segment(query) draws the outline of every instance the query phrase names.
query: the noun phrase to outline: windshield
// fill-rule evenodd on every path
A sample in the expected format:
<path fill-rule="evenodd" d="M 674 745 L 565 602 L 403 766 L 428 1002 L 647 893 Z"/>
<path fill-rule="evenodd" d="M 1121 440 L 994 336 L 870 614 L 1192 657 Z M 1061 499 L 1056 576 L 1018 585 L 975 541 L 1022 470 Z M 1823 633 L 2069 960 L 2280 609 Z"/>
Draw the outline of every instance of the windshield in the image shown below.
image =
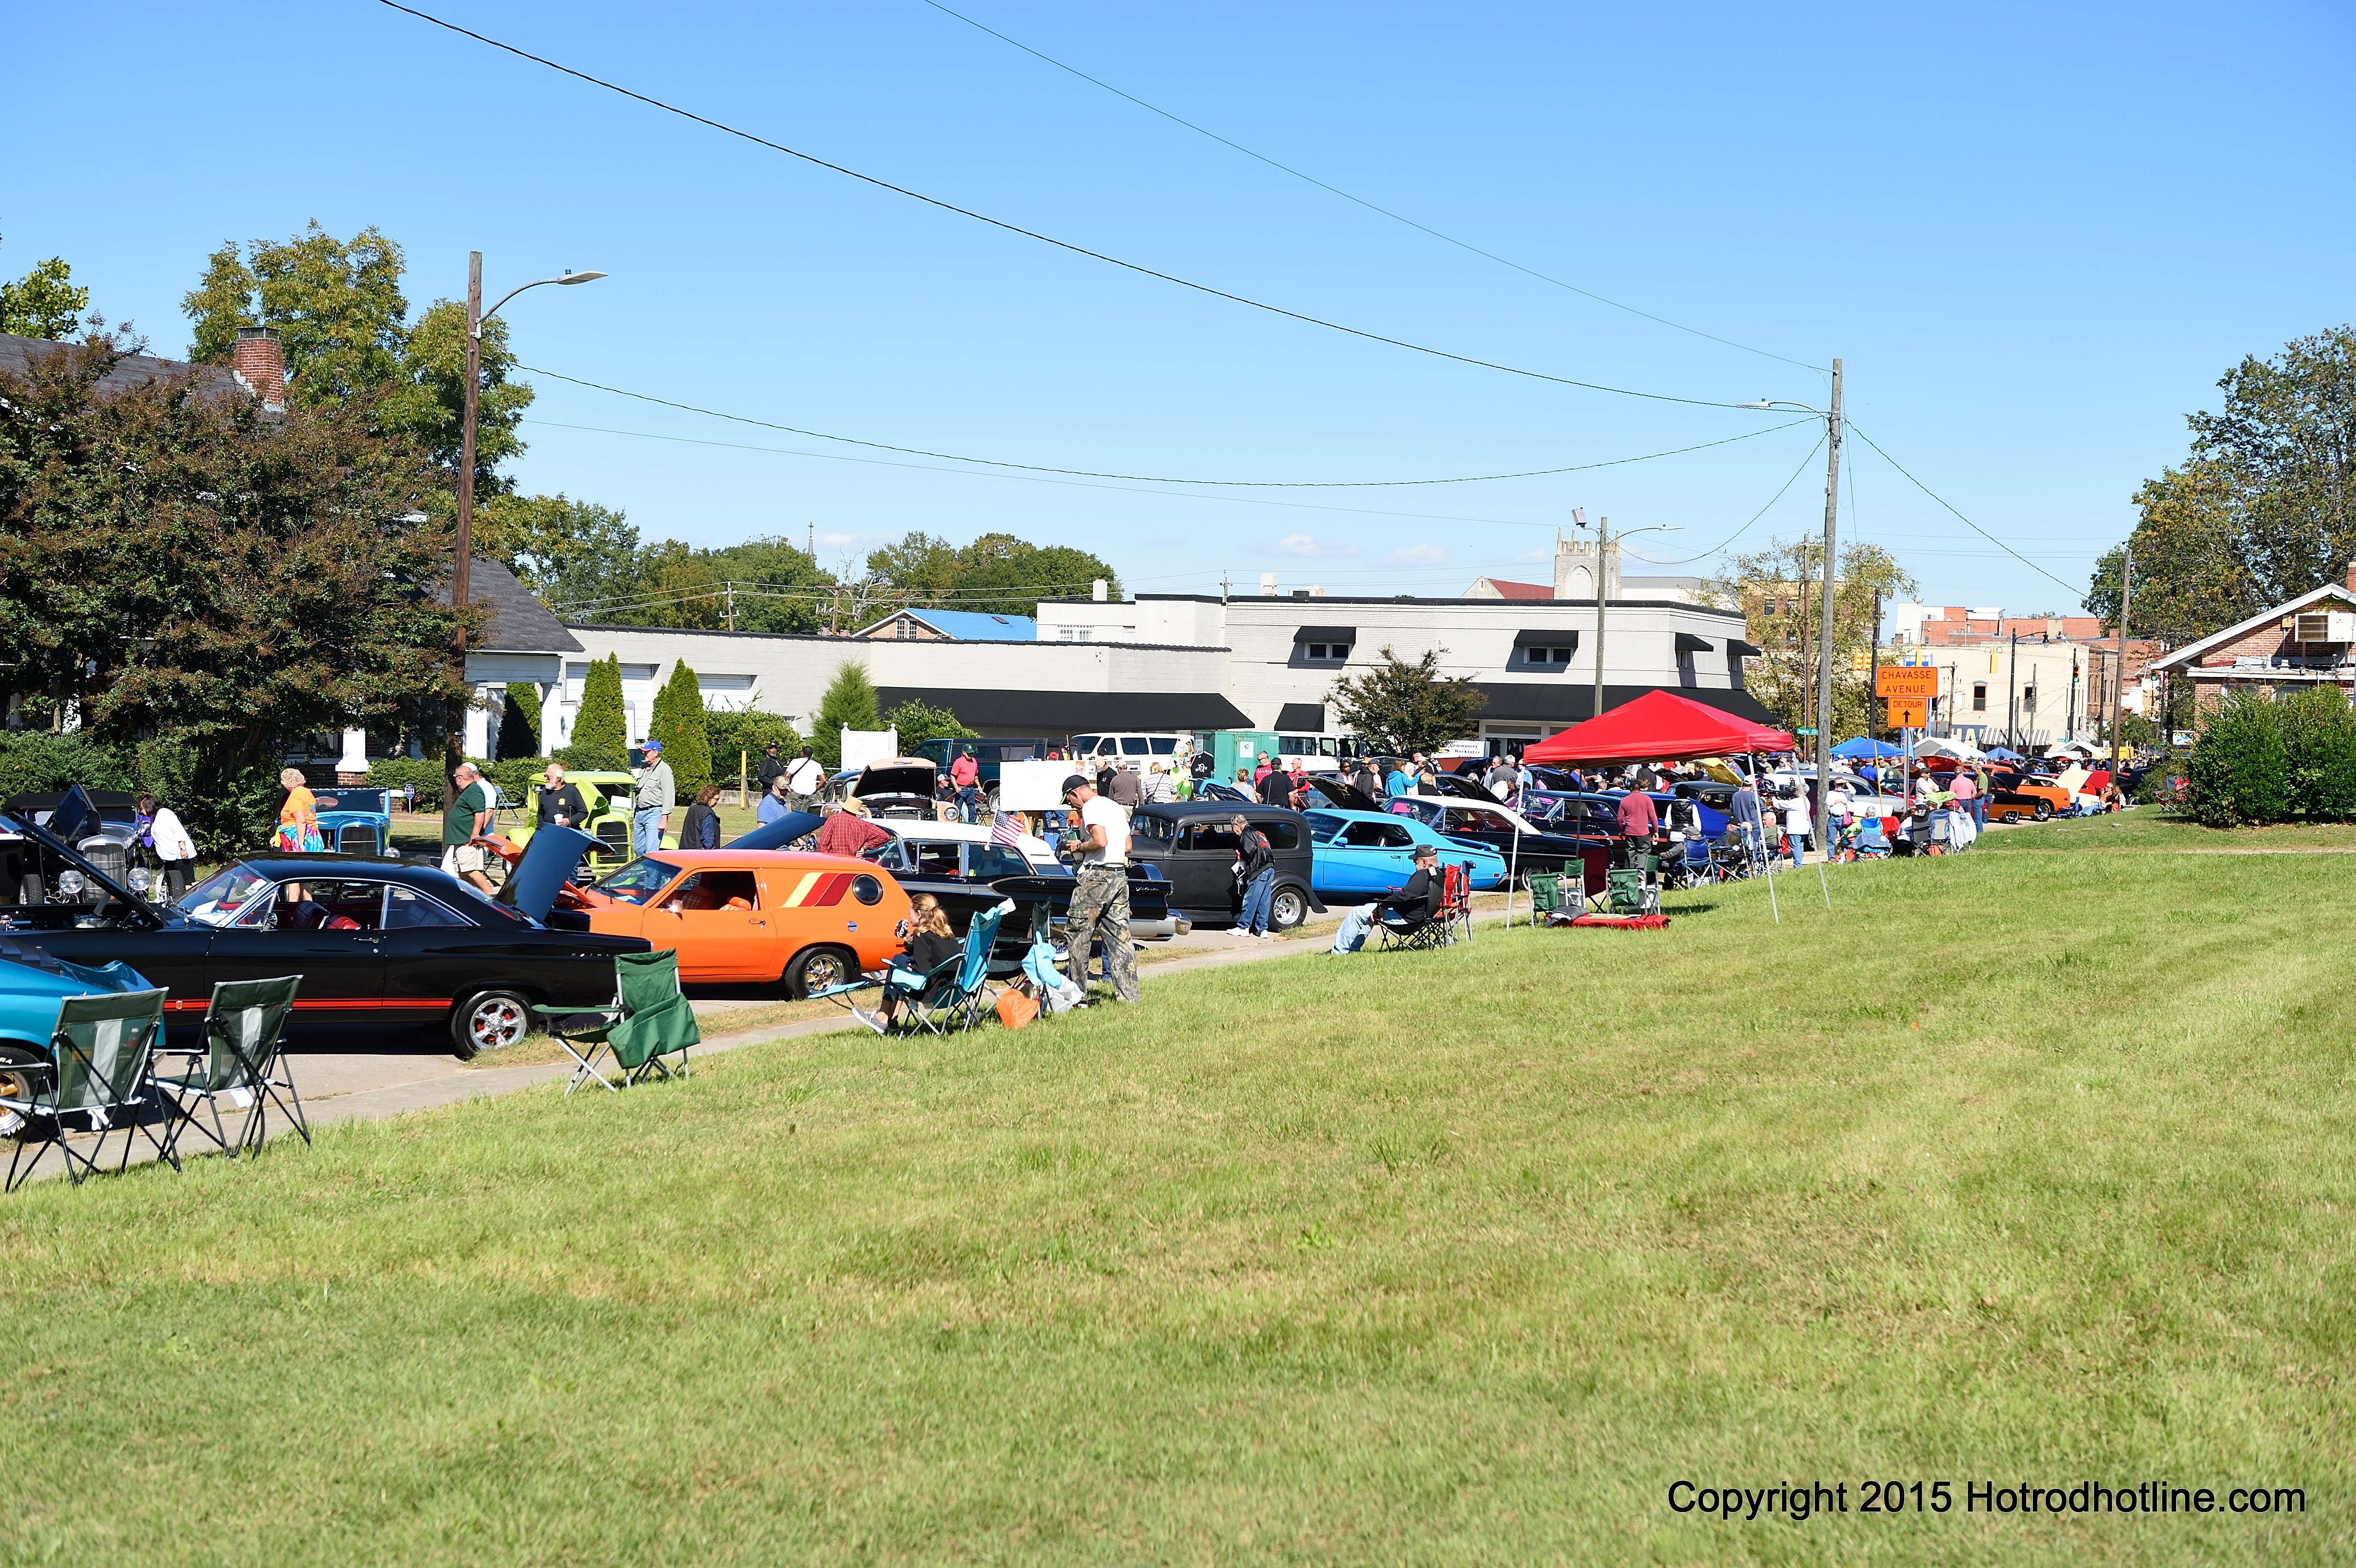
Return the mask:
<path fill-rule="evenodd" d="M 176 907 L 193 919 L 212 925 L 225 925 L 238 910 L 269 884 L 268 880 L 245 865 L 237 865 L 221 871 L 182 895 Z"/>
<path fill-rule="evenodd" d="M 594 885 L 596 890 L 624 902 L 643 904 L 678 876 L 680 868 L 675 864 L 649 857 L 635 860 Z"/>
<path fill-rule="evenodd" d="M 374 815 L 386 814 L 388 791 L 380 788 L 339 788 L 331 796 L 318 796 L 319 809 Z"/>
<path fill-rule="evenodd" d="M 1331 838 L 1344 825 L 1342 819 L 1330 814 L 1319 812 L 1312 812 L 1304 814 L 1304 820 L 1310 830 L 1313 838 L 1321 842 Z"/>

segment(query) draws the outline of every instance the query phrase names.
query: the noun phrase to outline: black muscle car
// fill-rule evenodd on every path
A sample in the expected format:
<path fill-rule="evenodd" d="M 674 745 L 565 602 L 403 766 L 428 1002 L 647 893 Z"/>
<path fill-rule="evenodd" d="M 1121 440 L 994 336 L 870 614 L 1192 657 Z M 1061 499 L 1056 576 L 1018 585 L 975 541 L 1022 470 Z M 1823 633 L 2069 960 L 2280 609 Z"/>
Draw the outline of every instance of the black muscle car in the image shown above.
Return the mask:
<path fill-rule="evenodd" d="M 300 975 L 303 981 L 288 1038 L 297 1046 L 351 1043 L 356 1033 L 442 1031 L 459 1058 L 515 1043 L 530 1031 L 530 1006 L 597 1008 L 615 997 L 615 955 L 649 950 L 643 939 L 595 933 L 549 906 L 591 839 L 567 829 L 542 830 L 509 880 L 516 902 L 496 902 L 436 868 L 353 856 L 273 854 L 237 861 L 166 906 L 152 901 L 30 821 L 0 814 L 0 824 L 38 851 L 52 887 L 72 884 L 73 901 L 0 905 L 0 937 L 80 965 L 123 961 L 167 990 L 166 1027 L 198 1025 L 217 981 Z"/>

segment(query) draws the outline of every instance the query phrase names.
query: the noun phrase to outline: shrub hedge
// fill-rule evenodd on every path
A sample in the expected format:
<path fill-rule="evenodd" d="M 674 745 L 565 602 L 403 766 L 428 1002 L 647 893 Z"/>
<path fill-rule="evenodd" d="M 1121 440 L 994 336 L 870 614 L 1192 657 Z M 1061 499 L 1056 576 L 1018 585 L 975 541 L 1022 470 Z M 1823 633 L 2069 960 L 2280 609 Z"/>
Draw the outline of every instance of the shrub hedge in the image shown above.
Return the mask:
<path fill-rule="evenodd" d="M 2299 820 L 2324 821 L 2356 818 L 2356 713 L 2336 686 L 2322 686 L 2279 699 L 2241 693 L 2228 694 L 2201 727 L 2190 760 L 2184 814 L 2191 819 L 2215 827 Z"/>

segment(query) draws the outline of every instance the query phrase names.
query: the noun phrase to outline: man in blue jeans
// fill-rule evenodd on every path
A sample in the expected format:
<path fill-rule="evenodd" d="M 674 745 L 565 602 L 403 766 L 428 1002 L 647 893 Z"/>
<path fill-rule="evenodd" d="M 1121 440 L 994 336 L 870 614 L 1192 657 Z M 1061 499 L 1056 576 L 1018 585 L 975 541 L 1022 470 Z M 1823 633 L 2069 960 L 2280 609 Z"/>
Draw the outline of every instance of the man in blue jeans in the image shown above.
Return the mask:
<path fill-rule="evenodd" d="M 1330 952 L 1335 955 L 1355 954 L 1362 948 L 1377 919 L 1385 918 L 1387 912 L 1396 912 L 1397 918 L 1389 922 L 1402 934 L 1429 923 L 1438 910 L 1441 890 L 1436 864 L 1436 846 L 1419 843 L 1413 854 L 1414 873 L 1399 892 L 1387 898 L 1358 906 L 1348 912 L 1337 932 Z"/>
<path fill-rule="evenodd" d="M 1237 839 L 1238 869 L 1244 889 L 1237 923 L 1227 934 L 1266 938 L 1272 907 L 1275 862 L 1269 839 L 1244 816 L 1237 816 L 1229 824 Z"/>
<path fill-rule="evenodd" d="M 633 795 L 633 843 L 636 852 L 642 855 L 656 853 L 661 847 L 660 840 L 669 815 L 675 804 L 675 786 L 672 772 L 662 759 L 660 741 L 650 739 L 643 744 L 644 763 L 637 776 Z"/>

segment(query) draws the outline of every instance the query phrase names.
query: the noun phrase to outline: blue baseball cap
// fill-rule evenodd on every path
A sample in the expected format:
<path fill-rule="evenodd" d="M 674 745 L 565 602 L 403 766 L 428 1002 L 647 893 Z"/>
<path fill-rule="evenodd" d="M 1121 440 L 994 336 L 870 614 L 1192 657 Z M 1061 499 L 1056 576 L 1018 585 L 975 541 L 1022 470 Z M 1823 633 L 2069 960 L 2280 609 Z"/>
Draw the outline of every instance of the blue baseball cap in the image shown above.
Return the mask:
<path fill-rule="evenodd" d="M 659 753 L 661 750 L 661 742 L 658 740 L 648 740 L 643 743 L 641 750 L 648 754 Z"/>

